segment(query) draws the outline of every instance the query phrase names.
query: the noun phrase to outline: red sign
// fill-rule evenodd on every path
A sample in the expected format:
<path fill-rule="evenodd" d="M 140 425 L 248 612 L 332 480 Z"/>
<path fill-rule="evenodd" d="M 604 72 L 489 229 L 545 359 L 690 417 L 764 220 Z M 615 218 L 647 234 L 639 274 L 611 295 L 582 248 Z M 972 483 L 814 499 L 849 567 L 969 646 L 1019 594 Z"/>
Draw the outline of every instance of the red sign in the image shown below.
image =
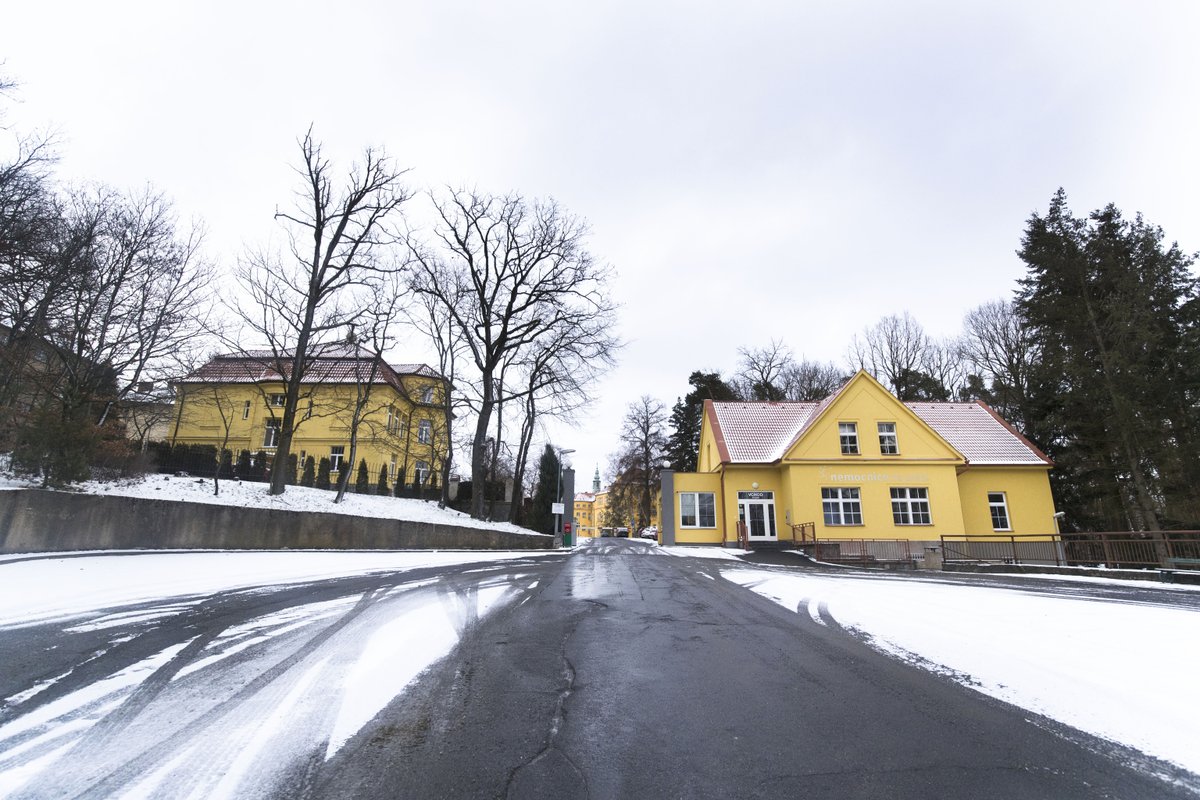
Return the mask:
<path fill-rule="evenodd" d="M 568 522 L 563 522 L 563 532 L 567 533 L 571 532 L 572 524 Z"/>

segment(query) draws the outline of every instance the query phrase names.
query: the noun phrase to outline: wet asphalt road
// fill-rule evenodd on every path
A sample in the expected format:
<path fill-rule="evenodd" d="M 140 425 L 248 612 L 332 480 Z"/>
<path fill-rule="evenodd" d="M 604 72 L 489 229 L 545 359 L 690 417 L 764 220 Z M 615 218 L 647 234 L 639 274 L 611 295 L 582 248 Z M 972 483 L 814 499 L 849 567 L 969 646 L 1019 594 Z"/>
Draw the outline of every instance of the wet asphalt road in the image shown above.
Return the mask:
<path fill-rule="evenodd" d="M 666 556 L 639 542 L 600 540 L 573 553 L 463 568 L 438 568 L 215 596 L 165 618 L 67 634 L 58 626 L 36 626 L 0 632 L 0 697 L 10 697 L 68 668 L 72 673 L 32 699 L 0 710 L 0 724 L 28 716 L 171 645 L 183 648 L 85 734 L 64 759 L 12 797 L 119 797 L 139 786 L 147 797 L 399 798 L 1161 798 L 1198 796 L 1149 774 L 1161 764 L 971 691 L 956 683 L 882 655 L 830 620 L 823 626 L 721 578 L 727 562 Z M 433 593 L 456 609 L 457 646 L 326 759 L 331 703 L 322 699 L 322 674 L 338 674 L 340 653 L 403 613 L 422 608 L 422 593 Z M 178 678 L 223 631 L 304 604 L 327 604 L 336 612 L 186 678 Z M 280 717 L 271 745 L 253 759 L 241 757 L 240 732 L 274 714 Z M 1108 600 L 1175 603 L 1158 591 L 1114 588 L 1093 590 Z M 474 598 L 492 589 L 506 599 L 481 620 L 471 610 Z M 1028 591 L 1089 593 L 1076 583 L 1021 584 Z M 230 784 L 228 773 L 241 768 L 242 784 Z"/>
<path fill-rule="evenodd" d="M 315 787 L 318 797 L 624 798 L 1134 798 L 1194 796 L 1127 766 L 1145 759 L 886 657 L 835 625 L 823 626 L 720 579 L 718 563 L 663 557 L 635 542 L 602 541 L 573 555 L 556 578 L 530 602 L 500 616 L 463 643 L 452 667 L 432 676 L 369 735 L 339 769 L 326 771 Z"/>

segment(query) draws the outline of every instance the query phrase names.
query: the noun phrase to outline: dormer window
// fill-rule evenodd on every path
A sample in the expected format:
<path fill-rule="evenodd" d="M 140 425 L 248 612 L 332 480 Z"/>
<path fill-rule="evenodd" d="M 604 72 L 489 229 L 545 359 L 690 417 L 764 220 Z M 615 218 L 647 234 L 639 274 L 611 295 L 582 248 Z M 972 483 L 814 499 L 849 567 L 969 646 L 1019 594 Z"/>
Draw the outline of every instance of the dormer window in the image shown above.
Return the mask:
<path fill-rule="evenodd" d="M 877 426 L 880 451 L 881 455 L 898 455 L 898 443 L 896 431 L 896 424 L 893 422 L 879 422 Z"/>
<path fill-rule="evenodd" d="M 859 450 L 857 428 L 856 422 L 841 422 L 839 425 L 839 434 L 841 454 L 846 455 L 859 455 Z"/>
<path fill-rule="evenodd" d="M 429 386 L 422 389 L 420 398 L 420 402 L 424 404 L 432 404 L 434 401 L 434 387 Z"/>

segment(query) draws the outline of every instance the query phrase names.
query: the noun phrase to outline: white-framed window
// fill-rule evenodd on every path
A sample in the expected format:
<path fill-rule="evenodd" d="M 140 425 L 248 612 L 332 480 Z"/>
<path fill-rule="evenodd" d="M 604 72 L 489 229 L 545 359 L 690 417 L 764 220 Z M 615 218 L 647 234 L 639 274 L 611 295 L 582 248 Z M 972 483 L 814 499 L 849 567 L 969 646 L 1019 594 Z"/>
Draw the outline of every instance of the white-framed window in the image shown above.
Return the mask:
<path fill-rule="evenodd" d="M 285 407 L 286 395 L 281 393 L 274 393 L 269 395 L 268 401 L 270 406 L 275 407 Z"/>
<path fill-rule="evenodd" d="M 398 467 L 398 456 L 394 454 L 390 457 L 389 472 L 389 480 L 393 482 L 395 481 Z"/>
<path fill-rule="evenodd" d="M 426 404 L 432 404 L 434 401 L 434 390 L 433 386 L 423 387 L 420 397 L 420 402 Z"/>
<path fill-rule="evenodd" d="M 880 453 L 884 455 L 896 455 L 899 453 L 896 429 L 896 423 L 892 422 L 879 422 L 877 425 Z"/>
<path fill-rule="evenodd" d="M 329 459 L 331 471 L 340 472 L 341 467 L 344 457 L 344 445 L 339 445 L 335 446 L 331 446 Z"/>
<path fill-rule="evenodd" d="M 859 454 L 859 450 L 857 430 L 857 425 L 853 422 L 839 422 L 839 436 L 841 453 L 844 455 L 855 455 Z"/>
<path fill-rule="evenodd" d="M 400 416 L 398 411 L 395 406 L 388 406 L 387 426 L 386 429 L 387 433 L 393 435 L 398 432 L 400 425 Z"/>
<path fill-rule="evenodd" d="M 828 526 L 863 525 L 860 491 L 857 487 L 837 488 L 822 488 L 822 501 L 824 524 Z"/>
<path fill-rule="evenodd" d="M 430 420 L 424 419 L 419 421 L 418 428 L 418 442 L 422 444 L 430 444 L 432 437 L 432 424 Z"/>
<path fill-rule="evenodd" d="M 251 407 L 251 400 L 246 400 L 243 407 L 242 414 L 242 419 L 244 420 L 248 419 L 250 413 Z"/>
<path fill-rule="evenodd" d="M 278 446 L 280 432 L 281 420 L 277 419 L 268 419 L 266 421 L 263 445 L 264 448 L 274 448 Z"/>
<path fill-rule="evenodd" d="M 423 461 L 416 461 L 414 469 L 414 480 L 416 484 L 421 485 L 426 484 L 429 476 L 429 466 L 427 462 Z"/>
<path fill-rule="evenodd" d="M 987 495 L 989 508 L 993 529 L 997 531 L 1007 531 L 1011 530 L 1010 518 L 1007 506 L 1006 493 L 1002 492 L 989 492 Z"/>
<path fill-rule="evenodd" d="M 715 492 L 683 492 L 679 494 L 680 528 L 716 528 L 715 501 Z"/>
<path fill-rule="evenodd" d="M 927 488 L 918 487 L 892 487 L 890 491 L 894 525 L 928 525 L 932 524 Z"/>
<path fill-rule="evenodd" d="M 314 402 L 312 397 L 310 396 L 307 401 L 306 409 L 304 415 L 304 419 L 308 419 L 312 417 L 314 410 Z"/>

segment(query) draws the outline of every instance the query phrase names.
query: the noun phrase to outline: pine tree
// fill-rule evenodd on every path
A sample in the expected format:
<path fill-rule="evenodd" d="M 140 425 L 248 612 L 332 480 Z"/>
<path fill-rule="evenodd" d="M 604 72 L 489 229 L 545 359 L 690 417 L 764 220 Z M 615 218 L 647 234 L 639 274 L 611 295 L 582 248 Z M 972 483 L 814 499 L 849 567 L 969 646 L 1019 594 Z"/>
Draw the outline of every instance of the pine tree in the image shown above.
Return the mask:
<path fill-rule="evenodd" d="M 322 457 L 319 462 L 316 483 L 316 488 L 327 490 L 331 488 L 331 464 L 329 458 Z"/>
<path fill-rule="evenodd" d="M 298 458 L 296 454 L 293 453 L 288 455 L 287 462 L 287 472 L 286 481 L 287 485 L 295 485 L 297 481 L 296 479 L 298 467 Z"/>
<path fill-rule="evenodd" d="M 1072 215 L 1061 188 L 1053 197 L 1047 215 L 1030 217 L 1019 254 L 1028 267 L 1016 303 L 1040 356 L 1030 373 L 1031 412 L 1039 420 L 1033 437 L 1059 465 L 1052 476 L 1060 503 L 1076 525 L 1087 528 L 1156 530 L 1195 523 L 1200 518 L 1193 488 L 1200 472 L 1197 461 L 1196 326 L 1197 286 L 1189 271 L 1194 260 L 1175 245 L 1165 246 L 1163 232 L 1138 216 L 1130 223 L 1112 203 L 1083 220 Z"/>
<path fill-rule="evenodd" d="M 388 471 L 386 465 L 380 467 L 376 489 L 376 494 L 382 496 L 389 494 L 388 477 Z"/>
<path fill-rule="evenodd" d="M 692 390 L 673 407 L 670 419 L 672 431 L 667 441 L 666 453 L 671 469 L 683 472 L 694 472 L 696 468 L 704 400 L 709 399 L 719 402 L 735 401 L 739 399 L 733 389 L 715 372 L 694 371 L 688 378 Z"/>
<path fill-rule="evenodd" d="M 552 446 L 547 444 L 539 461 L 538 481 L 534 493 L 527 526 L 532 530 L 542 533 L 552 534 L 554 530 L 554 516 L 552 512 L 552 503 L 557 502 L 556 489 L 559 485 L 559 477 L 560 461 Z"/>

